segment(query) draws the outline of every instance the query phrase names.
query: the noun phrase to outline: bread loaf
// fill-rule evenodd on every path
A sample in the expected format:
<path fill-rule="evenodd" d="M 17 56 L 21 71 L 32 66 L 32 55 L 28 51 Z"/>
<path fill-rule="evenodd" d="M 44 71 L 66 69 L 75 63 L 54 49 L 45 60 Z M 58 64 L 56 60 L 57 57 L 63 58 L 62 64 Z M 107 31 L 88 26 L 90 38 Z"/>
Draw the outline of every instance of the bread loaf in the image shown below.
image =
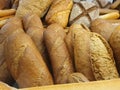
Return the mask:
<path fill-rule="evenodd" d="M 48 29 L 44 31 L 44 38 L 49 54 L 51 61 L 53 71 L 54 79 L 56 84 L 62 84 L 67 83 L 67 79 L 70 74 L 73 73 L 73 68 L 72 61 L 68 52 L 66 45 L 64 41 L 64 39 L 66 35 L 63 28 L 58 24 L 52 24 L 46 28 Z"/>
<path fill-rule="evenodd" d="M 112 13 L 103 14 L 105 15 L 100 15 L 99 18 L 109 20 L 114 20 L 119 18 L 120 16 L 119 12 L 110 12 Z"/>
<path fill-rule="evenodd" d="M 50 64 L 47 51 L 45 45 L 43 38 L 43 34 L 44 30 L 42 23 L 38 15 L 34 14 L 30 14 L 26 15 L 23 19 L 23 22 L 26 33 L 31 37 L 34 42 L 36 46 L 43 58 L 43 59 L 49 68 L 50 70 Z"/>
<path fill-rule="evenodd" d="M 120 31 L 120 26 L 118 26 L 114 31 L 111 36 L 109 42 L 111 46 L 114 53 L 114 55 L 117 67 L 119 73 L 120 75 L 120 55 L 119 57 L 120 49 L 120 35 L 119 37 Z"/>
<path fill-rule="evenodd" d="M 3 81 L 4 82 L 12 85 L 14 82 L 13 78 L 12 77 L 10 72 L 9 72 L 5 58 L 4 50 L 5 46 L 4 43 L 5 45 L 5 41 L 8 35 L 9 36 L 12 32 L 13 34 L 13 30 L 16 29 L 20 29 L 18 28 L 22 27 L 22 24 L 20 20 L 16 18 L 15 20 L 11 20 L 11 22 L 8 22 L 6 26 L 5 24 L 5 26 L 1 28 L 0 33 L 0 81 Z M 9 32 L 7 32 L 8 29 Z"/>
<path fill-rule="evenodd" d="M 73 35 L 74 33 L 74 43 L 73 41 L 74 49 L 74 53 L 75 65 L 76 71 L 81 73 L 87 77 L 85 78 L 89 78 L 87 79 L 91 81 L 95 80 L 95 78 L 93 74 L 92 68 L 90 60 L 90 54 L 89 56 L 90 51 L 89 46 L 90 37 L 88 31 L 86 31 L 80 28 L 76 29 L 75 28 Z"/>
<path fill-rule="evenodd" d="M 87 31 L 91 31 L 83 24 L 75 24 L 71 25 L 68 31 L 68 33 L 66 37 L 65 38 L 65 42 L 67 46 L 69 52 L 73 62 L 74 64 L 74 44 L 73 46 L 74 40 L 74 32 L 79 29 L 86 30 Z"/>
<path fill-rule="evenodd" d="M 58 23 L 64 27 L 66 27 L 68 23 L 68 20 L 71 8 L 72 8 L 73 2 L 72 0 L 54 0 L 52 4 L 48 13 L 47 12 L 46 21 L 48 24 L 54 23 Z"/>
<path fill-rule="evenodd" d="M 69 24 L 72 25 L 73 23 L 78 24 L 82 24 L 82 23 L 88 26 L 89 28 L 91 21 L 92 21 L 99 17 L 99 10 L 97 6 L 93 3 L 88 2 L 84 1 L 75 1 L 70 15 Z"/>
<path fill-rule="evenodd" d="M 8 9 L 4 10 L 0 10 L 0 17 L 3 17 L 13 15 L 17 12 L 16 11 L 15 9 Z"/>
<path fill-rule="evenodd" d="M 21 17 L 22 17 L 29 13 L 33 13 L 39 15 L 37 16 L 41 17 L 44 15 L 42 15 L 45 11 L 50 5 L 52 1 L 53 0 L 28 0 L 30 1 L 26 0 L 20 0 L 18 8 L 16 14 L 16 16 Z"/>
<path fill-rule="evenodd" d="M 110 20 L 97 19 L 95 20 L 91 23 L 90 29 L 91 27 L 91 31 L 95 32 L 101 35 L 108 41 L 112 33 L 119 24 L 120 26 L 120 23 L 116 24 L 115 24 L 111 22 L 108 21 Z M 102 27 L 102 28 L 101 29 L 101 27 Z"/>
<path fill-rule="evenodd" d="M 105 39 L 98 34 L 94 33 L 91 33 L 90 38 L 90 58 L 91 62 L 94 75 L 97 81 L 98 80 L 107 80 L 112 79 L 119 78 L 119 75 L 115 65 L 115 61 L 114 60 L 112 51 L 109 45 Z"/>
<path fill-rule="evenodd" d="M 18 19 L 19 18 L 15 17 L 9 20 L 4 27 L 6 27 L 6 31 L 5 31 L 1 34 L 6 35 L 8 33 L 12 33 L 8 35 L 6 40 L 5 41 L 5 58 L 7 61 L 8 68 L 13 77 L 16 81 L 18 84 L 20 88 L 40 86 L 46 85 L 50 85 L 53 84 L 52 76 L 51 75 L 48 69 L 39 52 L 35 46 L 35 45 L 30 37 L 24 32 L 22 27 L 16 28 L 13 27 L 15 22 L 16 23 L 19 25 L 19 24 L 16 19 Z M 11 21 L 13 24 L 10 25 Z M 12 32 L 9 31 L 13 30 L 12 31 Z"/>
<path fill-rule="evenodd" d="M 75 66 L 77 71 L 83 73 L 89 80 L 102 80 L 118 78 L 119 76 L 117 70 L 115 66 L 114 59 L 112 53 L 112 51 L 110 47 L 107 42 L 108 41 L 106 41 L 99 35 L 95 33 L 84 31 L 86 30 L 81 30 L 79 29 L 74 32 L 74 52 L 75 62 Z M 94 78 L 95 76 L 95 79 Z"/>

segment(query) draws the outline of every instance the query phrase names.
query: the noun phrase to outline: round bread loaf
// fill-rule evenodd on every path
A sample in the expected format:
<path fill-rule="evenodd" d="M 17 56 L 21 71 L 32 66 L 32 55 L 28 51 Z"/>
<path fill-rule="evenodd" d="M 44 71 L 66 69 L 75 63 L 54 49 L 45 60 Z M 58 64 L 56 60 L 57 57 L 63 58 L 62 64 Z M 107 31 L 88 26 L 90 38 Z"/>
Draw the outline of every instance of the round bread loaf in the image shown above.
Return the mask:
<path fill-rule="evenodd" d="M 99 17 L 99 10 L 97 6 L 93 3 L 88 2 L 84 1 L 76 1 L 78 0 L 74 1 L 74 3 L 70 16 L 69 23 L 70 25 L 74 23 L 77 24 L 81 24 L 82 23 L 88 26 L 89 28 L 91 21 L 92 21 Z"/>

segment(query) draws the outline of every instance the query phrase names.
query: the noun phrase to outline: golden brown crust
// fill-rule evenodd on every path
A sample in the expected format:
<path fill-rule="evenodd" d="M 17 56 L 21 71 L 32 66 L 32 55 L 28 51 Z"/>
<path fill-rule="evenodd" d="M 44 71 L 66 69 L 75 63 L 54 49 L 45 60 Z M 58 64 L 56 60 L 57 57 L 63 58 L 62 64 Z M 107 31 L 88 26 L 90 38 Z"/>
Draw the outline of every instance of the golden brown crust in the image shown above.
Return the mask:
<path fill-rule="evenodd" d="M 112 12 L 107 14 L 101 15 L 100 14 L 99 18 L 107 20 L 114 20 L 119 18 L 120 16 L 119 12 Z"/>
<path fill-rule="evenodd" d="M 8 9 L 4 10 L 0 10 L 0 17 L 3 17 L 13 15 L 17 12 L 16 11 L 15 9 Z"/>
<path fill-rule="evenodd" d="M 83 73 L 88 79 L 88 80 L 92 81 L 95 80 L 92 70 L 90 59 L 90 45 L 89 40 L 90 42 L 90 35 L 89 37 L 90 33 L 84 30 L 78 29 L 77 28 L 74 32 L 74 51 L 75 63 L 76 71 L 79 72 Z"/>
<path fill-rule="evenodd" d="M 67 83 L 67 79 L 69 74 L 73 73 L 73 68 L 72 61 L 68 52 L 66 45 L 64 41 L 65 35 L 66 35 L 63 28 L 61 28 L 63 27 L 57 24 L 53 24 L 49 26 L 48 26 L 47 30 L 44 33 L 44 38 L 49 54 L 51 61 L 53 71 L 54 79 L 56 84 L 60 84 Z"/>
<path fill-rule="evenodd" d="M 110 13 L 113 12 L 119 12 L 119 11 L 114 9 L 110 9 L 104 8 L 105 9 L 99 8 L 99 11 L 101 15 L 104 14 Z"/>
<path fill-rule="evenodd" d="M 72 0 L 54 0 L 52 4 L 48 13 L 47 12 L 46 21 L 48 24 L 54 23 L 58 23 L 64 27 L 68 26 L 67 25 L 70 12 L 71 8 L 72 8 L 73 2 Z"/>
<path fill-rule="evenodd" d="M 95 20 L 91 23 L 91 28 L 90 26 L 91 30 L 91 31 L 95 32 L 101 35 L 108 41 L 112 33 L 116 27 L 117 26 L 120 24 L 115 24 L 111 22 L 108 21 L 110 20 L 97 19 Z M 101 27 L 102 27 L 102 28 L 101 29 Z"/>
<path fill-rule="evenodd" d="M 120 55 L 119 57 L 120 49 L 120 34 L 119 36 L 120 32 L 120 26 L 118 26 L 114 31 L 111 36 L 109 42 L 113 51 L 116 63 L 119 74 L 120 72 Z"/>
<path fill-rule="evenodd" d="M 3 26 L 0 31 L 0 81 L 2 81 L 12 85 L 14 81 L 13 80 L 11 74 L 8 69 L 7 66 L 7 64 L 5 58 L 4 50 L 5 46 L 4 46 L 6 38 L 7 38 L 7 36 L 11 34 L 12 33 L 13 33 L 13 29 L 18 29 L 20 28 L 18 27 L 22 27 L 22 24 L 20 19 L 16 18 L 12 19 L 14 20 L 8 20 L 7 23 L 8 21 L 7 25 Z M 12 29 L 10 28 L 14 28 Z M 10 21 L 12 22 L 9 22 Z"/>
<path fill-rule="evenodd" d="M 91 31 L 87 28 L 88 27 L 83 24 L 74 24 L 70 26 L 69 31 L 66 37 L 65 38 L 65 42 L 67 46 L 69 52 L 73 62 L 74 64 L 74 44 L 73 46 L 74 40 L 74 32 L 77 30 L 82 30 Z"/>
<path fill-rule="evenodd" d="M 40 17 L 42 16 L 42 15 L 48 7 L 49 7 L 53 0 L 28 0 L 30 1 L 25 0 L 21 0 L 19 3 L 18 10 L 17 8 L 16 16 L 21 17 L 22 17 L 29 13 L 36 14 Z"/>
<path fill-rule="evenodd" d="M 13 26 L 13 24 L 9 25 L 8 24 L 11 23 L 12 20 L 15 25 L 17 21 L 14 21 L 14 18 L 10 20 L 9 20 L 7 24 L 4 26 L 6 26 L 6 32 L 3 32 L 3 36 L 4 35 L 8 32 L 9 29 L 13 31 L 12 33 L 8 35 L 5 44 L 5 59 L 7 60 L 7 64 L 10 71 L 12 75 L 16 81 L 18 83 L 19 87 L 31 87 L 35 86 L 48 85 L 53 84 L 52 78 L 50 73 L 41 56 L 35 46 L 33 42 L 29 36 L 23 31 L 22 27 L 16 28 L 12 28 Z M 17 23 L 18 25 L 20 24 L 18 23 Z"/>
<path fill-rule="evenodd" d="M 50 64 L 47 52 L 43 38 L 43 34 L 44 30 L 42 23 L 38 15 L 34 14 L 30 14 L 26 15 L 23 19 L 23 22 L 26 33 L 31 37 L 35 44 L 41 55 L 42 55 L 43 59 L 49 68 L 50 70 Z"/>
<path fill-rule="evenodd" d="M 105 80 L 119 78 L 119 75 L 116 68 L 113 56 L 112 51 L 109 45 L 105 39 L 98 34 L 96 33 L 91 33 L 90 38 L 90 56 L 91 56 L 90 58 L 91 62 L 94 75 L 97 81 L 98 80 Z"/>

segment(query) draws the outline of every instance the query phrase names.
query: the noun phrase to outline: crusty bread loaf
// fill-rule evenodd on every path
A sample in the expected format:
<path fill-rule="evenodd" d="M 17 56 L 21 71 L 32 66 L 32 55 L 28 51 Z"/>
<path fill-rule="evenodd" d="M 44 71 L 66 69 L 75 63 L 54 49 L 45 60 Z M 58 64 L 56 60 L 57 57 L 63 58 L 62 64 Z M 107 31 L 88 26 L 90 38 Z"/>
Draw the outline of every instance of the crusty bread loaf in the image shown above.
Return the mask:
<path fill-rule="evenodd" d="M 101 35 L 108 41 L 112 33 L 118 25 L 120 25 L 120 23 L 118 24 L 115 24 L 111 22 L 108 21 L 110 20 L 99 19 L 94 20 L 91 24 L 91 28 L 90 26 L 91 30 L 91 31 L 95 32 Z M 101 27 L 102 27 L 102 28 L 101 29 Z"/>
<path fill-rule="evenodd" d="M 48 12 L 46 17 L 46 21 L 48 24 L 55 23 L 59 23 L 61 26 L 66 27 L 68 23 L 68 20 L 71 8 L 72 8 L 73 2 L 72 0 L 54 0 L 51 6 L 49 11 Z"/>
<path fill-rule="evenodd" d="M 43 59 L 49 68 L 50 70 L 50 64 L 47 51 L 45 45 L 43 38 L 43 34 L 44 30 L 43 25 L 38 15 L 34 14 L 30 14 L 26 15 L 23 19 L 23 22 L 26 33 L 31 37 L 34 42 L 36 46 L 43 58 Z"/>
<path fill-rule="evenodd" d="M 120 16 L 119 12 L 110 12 L 112 13 L 103 14 L 105 15 L 100 15 L 99 18 L 109 20 L 115 20 L 119 18 Z"/>
<path fill-rule="evenodd" d="M 103 80 L 118 78 L 119 77 L 115 64 L 111 48 L 110 47 L 105 39 L 96 33 L 88 32 L 84 30 L 79 29 L 77 30 L 78 29 L 74 30 L 74 51 L 75 63 L 76 71 L 83 73 L 89 80 Z M 95 76 L 95 79 L 94 78 Z"/>
<path fill-rule="evenodd" d="M 3 17 L 13 15 L 17 12 L 16 11 L 15 9 L 8 9 L 4 10 L 0 10 L 0 17 Z"/>
<path fill-rule="evenodd" d="M 111 36 L 109 42 L 112 48 L 114 55 L 117 67 L 119 73 L 120 75 L 120 55 L 119 57 L 120 49 L 120 26 L 118 26 L 114 31 Z"/>
<path fill-rule="evenodd" d="M 86 30 L 87 31 L 91 31 L 87 28 L 88 27 L 83 24 L 74 24 L 72 25 L 71 25 L 68 31 L 68 33 L 66 37 L 65 38 L 65 42 L 67 46 L 69 52 L 72 59 L 74 65 L 74 44 L 73 46 L 74 40 L 74 32 L 79 29 Z"/>
<path fill-rule="evenodd" d="M 18 24 L 19 27 L 19 23 L 17 23 L 16 19 L 18 17 L 14 17 L 9 20 L 4 27 L 6 27 L 6 31 L 2 31 L 4 32 L 1 34 L 5 36 L 8 33 L 12 33 L 8 35 L 5 37 L 7 37 L 5 41 L 5 51 L 4 49 L 5 58 L 7 61 L 8 68 L 13 77 L 21 88 L 26 87 L 31 87 L 45 85 L 49 85 L 53 84 L 52 76 L 51 75 L 48 69 L 39 52 L 35 46 L 35 45 L 30 37 L 24 32 L 22 27 L 16 28 L 13 27 L 15 22 L 16 23 Z M 12 31 L 12 32 L 9 31 L 13 30 Z"/>
<path fill-rule="evenodd" d="M 90 54 L 89 56 L 90 51 L 89 47 L 90 47 L 89 43 L 90 39 L 89 32 L 82 29 L 83 28 L 77 28 L 79 29 L 75 29 L 73 34 L 74 36 L 74 44 L 73 42 L 74 48 L 74 53 L 75 67 L 77 72 L 80 72 L 85 75 L 88 79 L 88 80 L 92 81 L 96 79 L 95 78 L 93 74 L 92 68 L 90 60 Z"/>
<path fill-rule="evenodd" d="M 9 71 L 8 72 L 7 64 L 5 59 L 4 50 L 5 46 L 4 48 L 5 41 L 8 35 L 9 36 L 12 32 L 13 34 L 13 30 L 16 29 L 20 29 L 18 28 L 22 27 L 22 24 L 20 20 L 16 18 L 14 19 L 16 20 L 11 20 L 11 22 L 8 21 L 7 25 L 3 26 L 0 31 L 0 81 L 3 81 L 4 82 L 12 85 L 13 84 L 13 80 L 11 75 Z M 10 32 L 6 32 L 7 30 Z M 5 35 L 4 33 L 5 31 L 6 33 Z M 7 28 L 8 27 L 10 28 Z"/>
<path fill-rule="evenodd" d="M 119 75 L 115 65 L 115 61 L 114 60 L 112 51 L 109 45 L 105 39 L 98 34 L 96 33 L 91 33 L 90 38 L 90 58 L 91 62 L 94 75 L 97 81 L 98 80 L 105 80 L 119 78 Z"/>
<path fill-rule="evenodd" d="M 38 15 L 40 17 L 44 16 L 41 14 L 45 14 L 44 13 L 48 7 L 49 7 L 53 0 L 20 0 L 18 8 L 16 14 L 16 16 L 21 17 L 22 17 L 27 14 L 29 13 L 33 13 Z"/>
<path fill-rule="evenodd" d="M 72 61 L 68 52 L 66 45 L 64 41 L 64 39 L 66 35 L 63 28 L 58 24 L 52 24 L 46 28 L 48 29 L 44 31 L 44 38 L 48 51 L 51 61 L 53 71 L 54 79 L 56 84 L 62 84 L 67 83 L 67 79 L 70 74 L 73 73 L 73 68 Z"/>
<path fill-rule="evenodd" d="M 74 22 L 74 24 L 82 24 L 82 23 L 88 26 L 89 28 L 91 21 L 92 21 L 99 17 L 99 9 L 98 8 L 94 3 L 85 1 L 78 0 L 74 0 L 73 8 L 72 8 L 70 16 L 69 23 L 71 26 Z"/>

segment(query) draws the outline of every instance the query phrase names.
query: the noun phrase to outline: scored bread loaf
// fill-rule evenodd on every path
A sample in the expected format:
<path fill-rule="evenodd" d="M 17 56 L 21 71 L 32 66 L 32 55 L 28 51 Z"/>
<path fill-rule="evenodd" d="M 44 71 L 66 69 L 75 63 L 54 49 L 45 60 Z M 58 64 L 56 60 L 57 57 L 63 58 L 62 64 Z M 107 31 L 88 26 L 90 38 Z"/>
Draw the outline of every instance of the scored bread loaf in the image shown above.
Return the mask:
<path fill-rule="evenodd" d="M 43 34 L 44 30 L 42 23 L 38 15 L 34 14 L 28 14 L 23 18 L 23 22 L 26 33 L 31 37 L 34 42 L 36 46 L 43 58 L 43 59 L 49 68 L 50 68 L 50 64 L 47 52 L 43 38 Z"/>
<path fill-rule="evenodd" d="M 30 13 L 34 13 L 38 15 L 40 17 L 42 17 L 47 8 L 49 7 L 53 0 L 20 0 L 19 3 L 18 10 L 17 8 L 16 16 L 21 17 L 22 17 L 27 14 Z"/>
<path fill-rule="evenodd" d="M 18 17 L 14 17 L 10 19 L 9 20 L 4 26 L 7 29 L 1 34 L 6 35 L 8 33 L 12 33 L 8 35 L 5 41 L 5 51 L 4 49 L 5 58 L 7 61 L 8 68 L 14 79 L 15 79 L 19 86 L 21 88 L 38 86 L 49 85 L 53 84 L 52 76 L 51 75 L 48 69 L 39 52 L 35 46 L 35 45 L 30 37 L 24 32 L 22 27 L 16 28 L 14 28 L 14 23 L 17 23 L 18 25 L 20 24 L 16 22 L 19 21 L 16 19 L 20 19 Z M 12 32 L 9 31 L 13 30 L 12 31 Z"/>
<path fill-rule="evenodd" d="M 68 52 L 66 45 L 64 41 L 64 39 L 66 35 L 64 31 L 64 30 L 61 25 L 57 24 L 52 24 L 46 28 L 48 29 L 44 31 L 44 38 L 48 51 L 51 61 L 53 71 L 54 79 L 56 84 L 62 84 L 67 83 L 67 79 L 70 74 L 73 73 L 74 70 L 73 69 L 72 61 Z"/>
<path fill-rule="evenodd" d="M 46 22 L 49 24 L 54 23 L 58 23 L 64 27 L 66 27 L 68 23 L 68 20 L 71 8 L 72 8 L 73 2 L 72 0 L 54 0 L 50 8 L 50 9 L 47 14 L 46 18 Z"/>
<path fill-rule="evenodd" d="M 93 3 L 92 3 L 85 1 L 74 1 L 73 7 L 71 11 L 69 22 L 70 25 L 74 24 L 72 23 L 79 24 L 84 24 L 89 27 L 91 22 L 92 21 L 99 17 L 99 10 L 97 6 Z"/>

